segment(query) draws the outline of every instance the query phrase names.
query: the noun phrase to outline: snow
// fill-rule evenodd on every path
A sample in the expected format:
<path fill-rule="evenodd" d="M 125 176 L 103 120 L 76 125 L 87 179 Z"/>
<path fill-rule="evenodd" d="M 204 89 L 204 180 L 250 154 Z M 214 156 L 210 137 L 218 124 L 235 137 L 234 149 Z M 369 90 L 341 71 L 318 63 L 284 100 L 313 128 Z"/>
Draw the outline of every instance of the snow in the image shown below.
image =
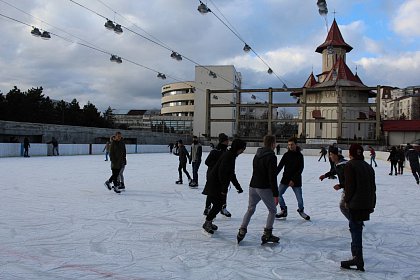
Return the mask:
<path fill-rule="evenodd" d="M 219 214 L 214 222 L 220 229 L 211 237 L 204 235 L 202 230 L 205 196 L 201 194 L 205 180 L 206 165 L 202 164 L 200 170 L 199 189 L 191 189 L 186 185 L 176 185 L 178 157 L 168 154 L 130 154 L 125 172 L 127 191 L 119 195 L 105 188 L 103 183 L 110 175 L 110 166 L 103 156 L 35 157 L 27 158 L 0 158 L 2 193 L 0 199 L 0 279 L 202 279 L 420 279 L 420 228 L 418 200 L 420 189 L 408 169 L 403 176 L 389 176 L 389 163 L 379 160 L 376 170 L 377 194 L 377 206 L 364 230 L 365 272 L 340 270 L 340 261 L 350 258 L 350 236 L 347 222 L 337 207 L 341 193 L 332 189 L 337 180 L 319 181 L 318 177 L 329 169 L 329 162 L 317 162 L 317 157 L 305 156 L 303 193 L 306 211 L 311 217 L 310 221 L 303 220 L 296 211 L 297 204 L 292 190 L 286 191 L 285 198 L 290 213 L 286 220 L 276 220 L 273 233 L 281 237 L 279 245 L 260 245 L 260 239 L 268 212 L 263 203 L 259 204 L 249 226 L 247 235 L 240 245 L 236 245 L 236 235 L 247 207 L 248 189 L 252 168 L 252 153 L 238 156 L 236 170 L 238 179 L 245 191 L 239 195 L 233 187 L 228 194 L 228 208 L 232 215 L 230 219 Z"/>

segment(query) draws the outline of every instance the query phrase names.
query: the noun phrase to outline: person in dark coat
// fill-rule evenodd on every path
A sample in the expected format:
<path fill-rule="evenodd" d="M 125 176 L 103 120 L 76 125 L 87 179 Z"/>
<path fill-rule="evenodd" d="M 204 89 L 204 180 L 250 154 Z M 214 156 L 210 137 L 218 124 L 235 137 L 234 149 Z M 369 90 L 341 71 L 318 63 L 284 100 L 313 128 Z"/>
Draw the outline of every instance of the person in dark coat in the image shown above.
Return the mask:
<path fill-rule="evenodd" d="M 263 243 L 268 242 L 278 242 L 280 238 L 272 235 L 272 234 L 279 194 L 277 184 L 277 158 L 274 152 L 276 145 L 276 138 L 272 135 L 266 135 L 264 138 L 264 147 L 258 149 L 253 160 L 253 172 L 249 187 L 249 193 L 248 208 L 243 218 L 241 226 L 237 235 L 237 239 L 238 243 L 244 239 L 251 218 L 255 212 L 257 204 L 262 200 L 268 210 L 268 214 L 263 236 L 261 238 Z"/>
<path fill-rule="evenodd" d="M 277 168 L 277 174 L 279 174 L 284 166 L 284 171 L 279 187 L 279 202 L 281 210 L 279 214 L 276 214 L 276 218 L 286 218 L 288 213 L 287 212 L 287 207 L 283 195 L 288 188 L 291 187 L 295 194 L 298 203 L 298 207 L 297 211 L 304 219 L 309 220 L 311 217 L 304 212 L 304 205 L 302 193 L 302 174 L 304 167 L 304 161 L 302 153 L 300 151 L 300 147 L 296 146 L 297 140 L 294 136 L 288 140 L 288 151 L 283 155 Z"/>
<path fill-rule="evenodd" d="M 403 149 L 400 145 L 398 148 L 397 146 L 398 163 L 397 161 L 398 167 L 398 174 L 403 175 L 404 168 L 405 162 L 405 154 Z"/>
<path fill-rule="evenodd" d="M 281 147 L 280 144 L 277 144 L 276 147 L 276 154 L 279 155 L 280 155 L 280 151 Z"/>
<path fill-rule="evenodd" d="M 29 154 L 30 143 L 28 137 L 26 137 L 25 136 L 23 145 L 24 149 L 24 157 L 30 157 Z"/>
<path fill-rule="evenodd" d="M 191 183 L 192 179 L 189 173 L 186 168 L 187 160 L 190 164 L 191 162 L 191 157 L 186 148 L 184 145 L 182 140 L 177 140 L 178 146 L 178 150 L 179 164 L 178 168 L 179 178 L 176 182 L 176 184 L 183 184 L 182 172 L 184 172 L 186 175 L 188 179 L 189 183 Z"/>
<path fill-rule="evenodd" d="M 105 186 L 110 190 L 113 188 L 116 193 L 121 193 L 120 187 L 120 183 L 118 179 L 121 169 L 125 166 L 126 162 L 126 148 L 125 144 L 122 140 L 122 135 L 119 131 L 114 134 L 111 138 L 111 143 L 110 147 L 109 156 L 111 163 L 112 176 L 105 182 Z M 111 181 L 114 184 L 111 187 Z"/>
<path fill-rule="evenodd" d="M 226 197 L 231 179 L 235 171 L 235 163 L 236 159 L 246 148 L 246 142 L 240 139 L 234 139 L 230 149 L 224 153 L 222 155 L 208 175 L 206 184 L 203 193 L 209 197 L 213 206 L 206 217 L 205 223 L 203 225 L 204 230 L 210 233 L 213 233 L 218 227 L 212 224 L 213 220 L 221 210 Z"/>
<path fill-rule="evenodd" d="M 351 250 L 353 258 L 347 261 L 341 261 L 341 267 L 344 268 L 349 269 L 354 266 L 359 270 L 364 271 L 364 267 L 362 239 L 362 233 L 364 222 L 370 219 L 370 214 L 373 213 L 376 203 L 376 191 L 375 174 L 374 170 L 364 159 L 362 146 L 358 144 L 352 144 L 349 149 L 350 159 L 346 164 L 344 170 L 345 183 L 344 190 L 345 193 L 344 198 L 345 204 L 349 211 L 349 226 L 351 234 Z"/>
<path fill-rule="evenodd" d="M 51 141 L 47 142 L 47 144 L 52 144 L 53 150 L 52 148 L 53 155 L 54 157 L 57 153 L 57 156 L 59 156 L 59 145 L 57 139 L 54 137 L 52 137 Z"/>
<path fill-rule="evenodd" d="M 410 164 L 410 167 L 413 175 L 415 179 L 417 184 L 420 184 L 420 166 L 419 161 L 420 153 L 413 148 L 413 146 L 409 145 L 408 144 L 408 148 L 406 156 Z"/>
<path fill-rule="evenodd" d="M 344 197 L 344 187 L 345 183 L 344 170 L 345 165 L 347 161 L 342 155 L 341 151 L 336 147 L 329 152 L 329 157 L 334 164 L 334 169 L 332 172 L 330 171 L 320 176 L 319 178 L 322 182 L 325 178 L 329 178 L 332 175 L 337 175 L 340 182 L 332 187 L 337 191 L 343 188 L 343 192 L 340 201 L 339 206 L 340 210 L 344 216 L 348 219 L 349 219 L 349 215 L 348 210 L 345 206 Z"/>
<path fill-rule="evenodd" d="M 174 143 L 173 144 L 172 142 L 168 144 L 169 149 L 169 153 L 172 154 L 173 153 Z"/>
<path fill-rule="evenodd" d="M 331 150 L 337 147 L 336 144 L 337 143 L 334 143 L 328 147 L 328 155 L 331 151 Z M 333 172 L 334 168 L 334 164 L 329 157 L 330 168 L 330 172 Z M 333 175 L 328 178 L 329 179 L 336 179 L 336 177 L 337 176 Z"/>
<path fill-rule="evenodd" d="M 197 188 L 198 186 L 198 171 L 201 164 L 202 156 L 202 146 L 199 142 L 197 136 L 193 136 L 193 142 L 191 146 L 191 154 L 190 152 L 191 158 L 192 168 L 193 178 L 189 185 L 189 186 L 193 188 Z"/>
<path fill-rule="evenodd" d="M 317 160 L 319 161 L 323 158 L 324 158 L 324 162 L 326 162 L 326 156 L 328 152 L 326 148 L 325 147 L 321 147 L 320 154 L 321 154 L 319 159 Z"/>
<path fill-rule="evenodd" d="M 392 146 L 390 153 L 390 154 L 387 160 L 390 161 L 391 165 L 391 170 L 389 174 L 389 175 L 393 175 L 393 170 L 395 171 L 395 175 L 397 175 L 397 171 L 398 155 L 397 151 L 395 146 Z"/>

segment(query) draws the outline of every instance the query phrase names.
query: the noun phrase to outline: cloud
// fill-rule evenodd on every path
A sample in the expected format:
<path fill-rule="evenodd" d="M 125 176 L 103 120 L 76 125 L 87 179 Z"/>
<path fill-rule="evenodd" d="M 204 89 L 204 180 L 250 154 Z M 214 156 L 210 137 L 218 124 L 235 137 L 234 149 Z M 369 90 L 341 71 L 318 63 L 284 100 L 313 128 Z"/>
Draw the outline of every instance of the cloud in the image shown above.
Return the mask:
<path fill-rule="evenodd" d="M 398 10 L 396 15 L 392 21 L 393 26 L 392 27 L 395 32 L 402 36 L 410 37 L 415 36 L 420 36 L 420 1 L 416 0 L 408 0 L 400 6 Z"/>

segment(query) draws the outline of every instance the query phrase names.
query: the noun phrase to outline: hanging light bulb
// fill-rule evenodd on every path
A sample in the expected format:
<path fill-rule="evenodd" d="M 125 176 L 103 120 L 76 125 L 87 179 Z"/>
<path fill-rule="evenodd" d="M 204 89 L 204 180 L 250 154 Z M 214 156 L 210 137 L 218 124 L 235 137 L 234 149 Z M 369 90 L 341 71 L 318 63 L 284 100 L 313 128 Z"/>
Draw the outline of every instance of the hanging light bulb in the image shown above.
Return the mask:
<path fill-rule="evenodd" d="M 116 24 L 114 28 L 114 32 L 118 34 L 124 33 L 123 32 L 123 30 L 120 24 Z"/>
<path fill-rule="evenodd" d="M 268 74 L 272 74 L 273 72 L 273 71 L 270 67 L 267 71 Z"/>
<path fill-rule="evenodd" d="M 211 12 L 211 11 L 207 6 L 207 5 L 200 1 L 200 5 L 199 5 L 197 10 L 202 14 L 204 15 L 205 14 L 209 12 Z"/>
<path fill-rule="evenodd" d="M 122 58 L 118 56 L 116 60 L 116 61 L 118 64 L 122 63 Z"/>
<path fill-rule="evenodd" d="M 247 44 L 245 44 L 243 48 L 243 49 L 245 52 L 249 52 L 251 49 L 251 47 Z"/>
<path fill-rule="evenodd" d="M 256 97 L 253 93 L 251 96 L 251 99 L 256 100 Z"/>
<path fill-rule="evenodd" d="M 182 56 L 176 52 L 174 50 L 170 56 L 172 56 L 170 57 L 178 61 L 181 61 L 182 60 Z"/>
<path fill-rule="evenodd" d="M 46 31 L 43 31 L 43 32 L 40 37 L 45 40 L 47 40 L 51 38 L 50 33 Z"/>
<path fill-rule="evenodd" d="M 212 78 L 217 78 L 217 76 L 215 72 L 211 71 L 209 72 L 209 76 L 214 77 Z"/>
<path fill-rule="evenodd" d="M 166 79 L 166 75 L 161 73 L 158 73 L 157 77 L 163 79 L 163 80 Z"/>
<path fill-rule="evenodd" d="M 116 62 L 117 58 L 117 56 L 115 55 L 111 55 L 110 60 L 110 61 L 115 62 Z"/>
<path fill-rule="evenodd" d="M 113 30 L 115 27 L 114 23 L 112 22 L 114 21 L 108 20 L 107 20 L 104 26 L 108 29 L 111 30 Z"/>
<path fill-rule="evenodd" d="M 34 27 L 33 28 L 31 31 L 31 34 L 34 36 L 38 37 L 42 35 L 42 34 L 38 28 Z"/>

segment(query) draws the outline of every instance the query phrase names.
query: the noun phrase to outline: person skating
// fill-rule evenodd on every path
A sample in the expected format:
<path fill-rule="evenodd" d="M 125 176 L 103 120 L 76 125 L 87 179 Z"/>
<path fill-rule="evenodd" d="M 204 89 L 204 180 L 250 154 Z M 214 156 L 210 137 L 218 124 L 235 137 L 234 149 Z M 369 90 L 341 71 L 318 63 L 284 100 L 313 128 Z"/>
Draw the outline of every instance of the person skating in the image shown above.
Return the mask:
<path fill-rule="evenodd" d="M 324 162 L 326 162 L 326 156 L 328 152 L 326 148 L 325 147 L 321 147 L 320 154 L 321 154 L 319 159 L 317 160 L 319 161 L 323 158 L 324 158 Z"/>
<path fill-rule="evenodd" d="M 332 149 L 336 148 L 337 147 L 335 142 L 333 143 L 330 145 L 329 145 L 328 149 L 328 153 L 330 153 Z M 334 164 L 329 157 L 330 168 L 330 172 L 333 172 L 334 168 Z M 337 176 L 333 175 L 328 178 L 329 179 L 336 179 L 336 177 Z"/>
<path fill-rule="evenodd" d="M 420 153 L 413 148 L 413 146 L 409 145 L 408 144 L 408 148 L 406 156 L 410 164 L 410 167 L 413 175 L 418 185 L 420 184 L 420 166 L 419 161 Z"/>
<path fill-rule="evenodd" d="M 108 160 L 110 145 L 110 141 L 107 141 L 104 147 L 103 152 L 105 152 L 105 161 L 109 161 Z"/>
<path fill-rule="evenodd" d="M 344 188 L 345 195 L 344 196 L 345 205 L 349 212 L 349 225 L 351 236 L 351 245 L 352 259 L 341 262 L 341 268 L 350 269 L 354 267 L 358 270 L 364 271 L 364 265 L 362 239 L 362 233 L 364 225 L 364 221 L 370 220 L 370 214 L 373 213 L 376 203 L 376 192 L 375 173 L 373 169 L 368 163 L 364 161 L 363 150 L 362 146 L 356 144 L 352 144 L 349 149 L 350 159 L 346 164 L 344 170 L 345 183 Z"/>
<path fill-rule="evenodd" d="M 121 168 L 118 176 L 119 188 L 117 188 L 121 191 L 125 191 L 125 180 L 124 175 L 125 167 L 127 164 L 126 152 L 123 157 L 122 167 Z M 124 139 L 122 136 L 120 142 L 124 144 L 124 148 L 125 146 Z"/>
<path fill-rule="evenodd" d="M 375 163 L 375 167 L 377 167 L 377 164 L 375 159 L 376 157 L 376 153 L 373 147 L 372 146 L 368 146 L 370 154 L 370 165 L 372 166 L 373 161 Z"/>
<path fill-rule="evenodd" d="M 208 167 L 206 177 L 207 178 L 211 170 L 216 164 L 218 160 L 221 156 L 227 150 L 229 142 L 228 136 L 221 132 L 218 136 L 219 142 L 217 146 L 212 150 L 210 152 L 205 161 L 205 163 Z M 231 213 L 227 209 L 227 196 L 225 196 L 222 206 L 221 214 L 227 217 L 231 217 Z M 242 193 L 243 190 L 236 177 L 235 173 L 231 176 L 231 181 L 237 190 L 238 193 Z M 207 196 L 205 207 L 203 215 L 207 216 L 210 210 L 212 205 L 211 198 Z"/>
<path fill-rule="evenodd" d="M 309 220 L 311 217 L 304 212 L 304 205 L 302 193 L 302 174 L 304 167 L 304 161 L 302 153 L 300 151 L 300 147 L 296 146 L 297 140 L 294 136 L 288 140 L 288 151 L 283 155 L 277 168 L 277 174 L 279 174 L 284 167 L 283 175 L 281 181 L 279 185 L 279 202 L 281 210 L 279 214 L 276 214 L 276 218 L 286 218 L 288 214 L 286 204 L 283 195 L 288 188 L 291 187 L 295 194 L 298 203 L 298 207 L 297 211 L 305 220 Z"/>
<path fill-rule="evenodd" d="M 405 154 L 403 148 L 399 146 L 398 148 L 397 146 L 398 163 L 397 161 L 398 167 L 397 165 L 398 170 L 398 174 L 403 175 L 404 168 L 405 162 Z"/>
<path fill-rule="evenodd" d="M 191 154 L 190 152 L 191 158 L 192 168 L 193 178 L 189 185 L 192 188 L 197 188 L 198 186 L 198 171 L 201 163 L 202 155 L 202 146 L 199 142 L 197 136 L 193 136 L 193 142 L 191 146 Z"/>
<path fill-rule="evenodd" d="M 59 156 L 59 144 L 56 138 L 54 137 L 52 137 L 51 141 L 47 142 L 47 144 L 52 144 L 52 151 L 54 157 L 56 155 Z"/>
<path fill-rule="evenodd" d="M 178 150 L 179 164 L 178 168 L 179 178 L 176 182 L 176 184 L 183 184 L 182 172 L 184 172 L 186 175 L 188 179 L 188 180 L 190 184 L 192 180 L 191 177 L 186 168 L 187 161 L 189 161 L 191 164 L 191 158 L 189 153 L 184 145 L 182 140 L 179 140 L 177 141 L 178 145 Z"/>
<path fill-rule="evenodd" d="M 266 135 L 263 141 L 264 147 L 258 149 L 253 160 L 253 171 L 251 180 L 249 186 L 249 198 L 248 207 L 237 235 L 237 243 L 241 242 L 244 238 L 247 232 L 247 228 L 251 218 L 255 212 L 257 204 L 262 200 L 268 210 L 268 215 L 264 232 L 261 238 L 262 244 L 269 242 L 273 242 L 277 243 L 280 238 L 272 234 L 278 200 L 279 193 L 277 185 L 277 158 L 274 152 L 276 145 L 276 138 L 272 135 Z"/>
<path fill-rule="evenodd" d="M 24 157 L 31 157 L 29 156 L 29 152 L 30 144 L 29 139 L 30 138 L 26 137 L 25 136 L 23 145 L 24 149 Z"/>
<path fill-rule="evenodd" d="M 205 231 L 211 234 L 218 228 L 212 224 L 213 220 L 221 210 L 227 194 L 230 181 L 235 171 L 235 164 L 236 158 L 246 149 L 246 142 L 240 139 L 234 139 L 230 149 L 224 153 L 222 155 L 215 165 L 208 174 L 207 181 L 203 193 L 205 196 L 206 194 L 213 206 L 206 217 L 204 224 L 202 226 Z"/>
<path fill-rule="evenodd" d="M 172 142 L 168 144 L 169 149 L 169 153 L 172 154 L 173 153 L 174 143 L 173 144 Z"/>
<path fill-rule="evenodd" d="M 395 175 L 397 175 L 397 170 L 398 156 L 397 151 L 395 146 L 392 146 L 389 157 L 388 157 L 387 161 L 390 161 L 391 165 L 391 169 L 389 175 L 393 175 L 393 170 L 395 171 Z"/>
<path fill-rule="evenodd" d="M 126 148 L 125 144 L 122 140 L 122 134 L 118 130 L 113 137 L 110 138 L 111 142 L 109 156 L 110 157 L 112 174 L 110 178 L 105 182 L 106 187 L 110 190 L 113 188 L 116 193 L 120 193 L 121 192 L 120 188 L 120 184 L 118 178 L 121 169 L 124 165 L 126 161 Z M 111 187 L 111 181 L 114 184 Z"/>
<path fill-rule="evenodd" d="M 320 176 L 319 178 L 322 182 L 325 178 L 328 178 L 332 175 L 337 175 L 339 180 L 339 184 L 334 185 L 333 188 L 337 191 L 343 188 L 343 192 L 340 201 L 339 206 L 340 210 L 344 216 L 348 219 L 349 219 L 349 215 L 348 210 L 345 206 L 344 197 L 344 185 L 345 181 L 344 172 L 344 168 L 347 161 L 342 155 L 340 151 L 336 146 L 335 148 L 331 149 L 331 152 L 329 153 L 329 157 L 334 164 L 334 169 L 332 172 L 330 171 Z"/>

